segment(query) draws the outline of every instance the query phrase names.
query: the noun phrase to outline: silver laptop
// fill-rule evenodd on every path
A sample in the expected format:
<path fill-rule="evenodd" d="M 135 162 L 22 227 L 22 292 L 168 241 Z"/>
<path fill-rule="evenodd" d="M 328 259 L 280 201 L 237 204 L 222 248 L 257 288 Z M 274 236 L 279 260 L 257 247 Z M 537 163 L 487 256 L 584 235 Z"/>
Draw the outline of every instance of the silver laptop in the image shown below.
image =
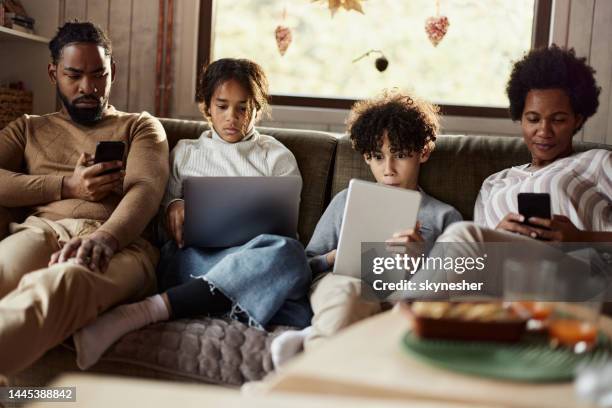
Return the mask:
<path fill-rule="evenodd" d="M 262 234 L 273 234 L 297 239 L 297 229 L 302 178 L 298 176 L 284 176 L 282 177 L 188 177 L 183 184 L 183 191 L 185 202 L 184 238 L 186 245 L 205 248 L 223 248 L 241 245 Z"/>
<path fill-rule="evenodd" d="M 352 179 L 349 184 L 348 195 L 345 207 L 333 273 L 361 278 L 361 242 L 382 243 L 392 237 L 393 233 L 414 227 L 416 224 L 421 198 L 420 192 L 360 180 Z"/>

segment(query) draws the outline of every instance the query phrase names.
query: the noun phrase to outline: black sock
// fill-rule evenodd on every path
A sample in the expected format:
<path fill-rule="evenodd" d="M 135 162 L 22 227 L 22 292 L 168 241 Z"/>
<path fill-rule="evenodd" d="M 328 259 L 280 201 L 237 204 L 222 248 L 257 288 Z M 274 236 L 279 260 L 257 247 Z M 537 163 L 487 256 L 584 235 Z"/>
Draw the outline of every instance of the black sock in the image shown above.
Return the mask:
<path fill-rule="evenodd" d="M 218 290 L 212 288 L 208 282 L 202 279 L 194 279 L 186 283 L 172 288 L 166 292 L 168 297 L 172 312 L 174 318 L 183 318 L 209 314 L 221 314 L 230 311 L 232 303 L 227 297 Z"/>

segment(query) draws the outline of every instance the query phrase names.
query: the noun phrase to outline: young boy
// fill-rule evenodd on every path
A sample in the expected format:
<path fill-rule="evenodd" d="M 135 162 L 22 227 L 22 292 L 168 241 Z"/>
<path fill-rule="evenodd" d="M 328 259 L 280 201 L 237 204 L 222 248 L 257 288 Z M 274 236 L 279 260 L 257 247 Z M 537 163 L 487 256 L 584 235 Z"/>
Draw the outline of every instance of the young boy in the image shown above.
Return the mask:
<path fill-rule="evenodd" d="M 404 246 L 411 242 L 433 242 L 452 222 L 461 221 L 462 217 L 456 209 L 426 194 L 417 184 L 421 164 L 427 161 L 435 146 L 436 134 L 439 128 L 437 108 L 431 104 L 397 92 L 385 92 L 380 97 L 355 103 L 349 116 L 348 131 L 354 149 L 363 156 L 377 182 L 395 187 L 421 191 L 422 199 L 416 227 L 396 232 L 386 243 L 393 245 Z M 299 332 L 287 332 L 276 339 L 272 345 L 272 354 L 276 364 L 280 364 L 299 350 L 303 342 L 306 349 L 353 323 L 377 313 L 382 309 L 378 302 L 369 302 L 361 299 L 360 279 L 330 273 L 333 268 L 348 190 L 343 190 L 334 197 L 318 223 L 306 251 L 313 274 L 314 283 L 311 288 L 310 300 L 314 314 L 312 326 Z"/>

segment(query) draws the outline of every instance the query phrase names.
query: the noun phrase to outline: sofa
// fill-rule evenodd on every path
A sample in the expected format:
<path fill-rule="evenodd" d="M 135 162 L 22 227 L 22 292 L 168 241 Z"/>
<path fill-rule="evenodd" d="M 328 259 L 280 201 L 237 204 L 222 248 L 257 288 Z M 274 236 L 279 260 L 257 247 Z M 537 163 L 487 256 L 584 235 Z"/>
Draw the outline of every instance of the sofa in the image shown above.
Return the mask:
<path fill-rule="evenodd" d="M 227 319 L 201 317 L 155 324 L 129 334 L 116 343 L 90 371 L 108 374 L 211 383 L 229 386 L 239 386 L 245 382 L 259 380 L 273 369 L 269 349 L 272 339 L 287 328 L 277 326 L 266 333 Z M 436 148 L 429 161 L 423 165 L 419 181 L 422 188 L 433 196 L 456 207 L 466 220 L 472 219 L 474 203 L 482 182 L 488 175 L 510 166 L 524 163 L 529 160 L 529 154 L 520 137 L 440 135 L 436 143 Z M 271 128 L 259 128 L 259 132 L 276 137 L 295 154 L 303 179 L 303 187 L 298 228 L 300 241 L 306 246 L 320 217 L 333 196 L 347 187 L 351 178 L 374 180 L 362 157 L 352 150 L 350 141 L 346 135 L 314 131 Z M 77 371 L 71 339 L 51 350 L 34 365 L 9 379 L 11 385 L 43 385 L 60 372 Z M 208 127 L 206 122 L 169 119 L 161 119 L 172 148 L 178 140 L 196 138 Z M 575 142 L 575 150 L 582 151 L 593 148 L 612 149 L 612 146 Z"/>

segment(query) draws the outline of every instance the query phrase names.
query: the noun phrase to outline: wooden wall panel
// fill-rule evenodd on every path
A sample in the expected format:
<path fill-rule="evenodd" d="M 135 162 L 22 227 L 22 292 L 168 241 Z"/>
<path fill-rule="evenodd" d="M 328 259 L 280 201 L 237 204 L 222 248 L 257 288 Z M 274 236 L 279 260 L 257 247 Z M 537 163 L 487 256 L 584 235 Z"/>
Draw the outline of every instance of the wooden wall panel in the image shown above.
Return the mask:
<path fill-rule="evenodd" d="M 592 34 L 590 52 L 590 64 L 596 69 L 596 78 L 598 83 L 601 87 L 600 102 L 598 113 L 591 118 L 585 127 L 584 136 L 583 140 L 587 141 L 612 144 L 612 129 L 608 125 L 612 110 L 610 103 L 612 96 L 612 41 L 609 40 L 612 38 L 612 1 L 608 0 L 596 0 L 594 8 L 594 12 Z"/>
<path fill-rule="evenodd" d="M 590 48 L 592 35 L 592 25 L 595 0 L 573 0 L 571 2 L 569 27 L 568 36 L 568 45 L 574 47 L 578 55 L 588 56 L 590 52 Z"/>
<path fill-rule="evenodd" d="M 110 0 L 110 14 L 109 35 L 113 44 L 113 53 L 116 64 L 117 74 L 112 88 L 110 100 L 111 104 L 117 109 L 123 111 L 128 111 L 128 102 L 130 78 L 130 68 L 131 62 L 130 53 L 131 37 L 132 29 L 131 25 L 132 15 L 132 0 Z"/>
<path fill-rule="evenodd" d="M 199 0 L 181 0 L 175 2 L 174 40 L 175 46 L 172 52 L 174 75 L 172 94 L 172 98 L 173 102 L 171 106 L 170 116 L 179 118 L 190 119 L 202 119 L 202 115 L 199 111 L 195 102 L 196 70 L 198 26 L 199 16 Z"/>
<path fill-rule="evenodd" d="M 133 0 L 132 33 L 130 59 L 131 57 L 130 72 L 129 97 L 128 109 L 131 111 L 141 111 L 145 110 L 150 113 L 154 113 L 155 101 L 155 83 L 156 77 L 155 73 L 156 55 L 157 31 L 157 22 L 159 10 L 159 5 L 158 1 L 148 0 Z"/>
<path fill-rule="evenodd" d="M 609 109 L 606 115 L 608 119 L 606 138 L 606 144 L 612 145 L 612 92 L 610 92 L 609 97 L 608 103 Z M 612 79 L 611 77 L 608 87 L 612 87 Z"/>
<path fill-rule="evenodd" d="M 568 37 L 568 31 L 570 16 L 571 0 L 555 0 L 551 20 L 552 27 L 551 27 L 549 44 L 556 44 L 560 46 L 567 46 Z"/>
<path fill-rule="evenodd" d="M 567 46 L 572 47 L 576 50 L 576 54 L 580 56 L 586 56 L 588 62 L 589 58 L 592 30 L 592 24 L 594 5 L 595 0 L 582 0 L 578 1 L 572 0 L 570 3 L 570 12 L 567 36 Z M 584 140 L 585 129 L 584 128 L 574 136 L 576 140 Z"/>
<path fill-rule="evenodd" d="M 69 21 L 74 19 L 85 20 L 87 15 L 87 0 L 65 0 L 64 21 Z"/>
<path fill-rule="evenodd" d="M 110 0 L 87 0 L 87 20 L 92 22 L 100 26 L 103 30 L 108 30 L 109 18 L 109 10 Z"/>

